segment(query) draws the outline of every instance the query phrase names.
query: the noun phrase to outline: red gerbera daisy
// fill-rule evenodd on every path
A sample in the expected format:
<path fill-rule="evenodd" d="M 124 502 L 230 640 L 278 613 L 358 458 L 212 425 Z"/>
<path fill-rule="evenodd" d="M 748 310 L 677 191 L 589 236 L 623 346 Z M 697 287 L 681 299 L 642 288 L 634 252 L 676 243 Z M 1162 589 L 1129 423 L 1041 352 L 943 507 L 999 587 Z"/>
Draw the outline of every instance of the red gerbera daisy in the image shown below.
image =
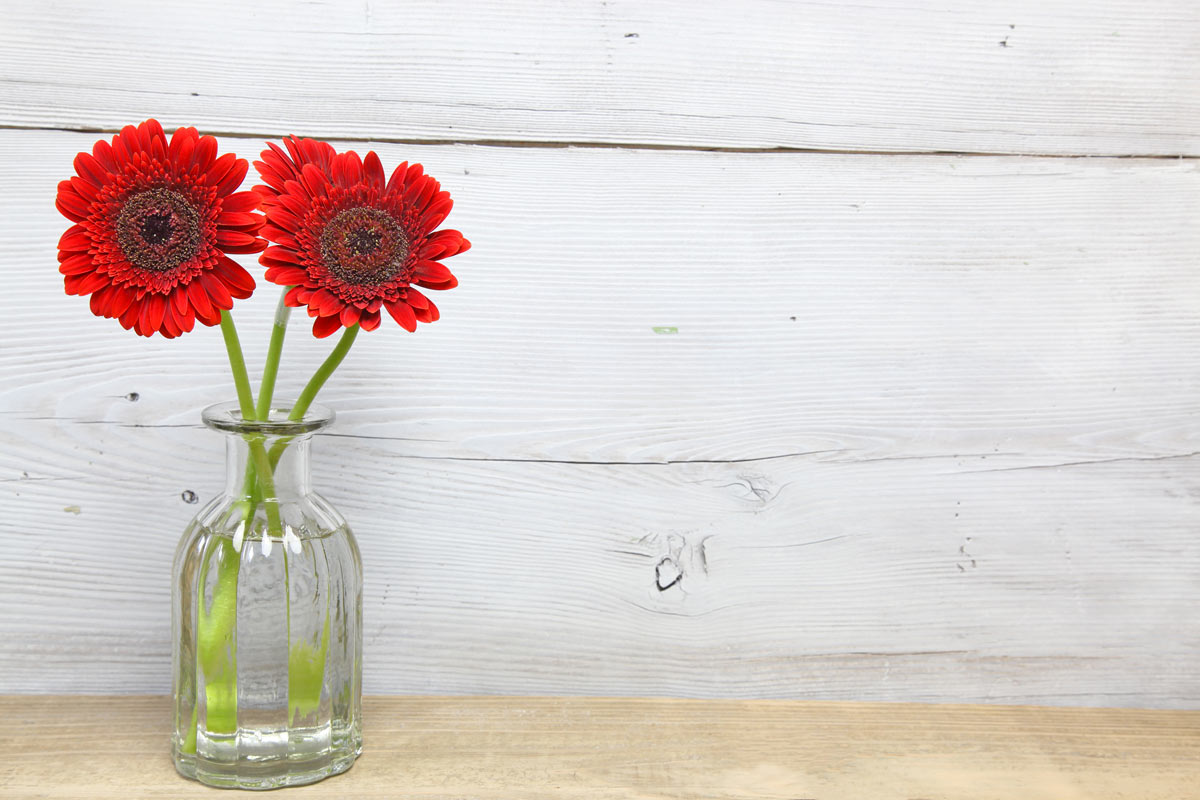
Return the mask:
<path fill-rule="evenodd" d="M 236 192 L 248 171 L 247 161 L 229 153 L 217 158 L 217 140 L 189 128 L 176 129 L 169 142 L 160 124 L 151 118 L 137 127 L 127 126 L 109 142 L 98 140 L 90 154 L 81 151 L 73 161 L 77 175 L 59 184 L 56 207 L 75 224 L 60 239 L 58 256 L 68 295 L 91 295 L 90 306 L 95 315 L 118 319 L 122 326 L 146 337 L 158 332 L 170 339 L 193 329 L 195 320 L 209 326 L 219 324 L 221 311 L 231 309 L 234 298 L 248 298 L 256 285 L 251 275 L 225 254 L 262 252 L 267 243 L 256 235 L 263 222 L 255 192 Z"/>
<path fill-rule="evenodd" d="M 417 164 L 402 163 L 387 180 L 378 156 L 372 151 L 362 160 L 354 151 L 338 154 L 325 142 L 285 138 L 286 151 L 272 143 L 255 165 L 268 185 L 258 186 L 267 220 L 261 234 L 275 244 L 260 256 L 267 280 L 289 288 L 284 301 L 293 308 L 307 305 L 309 315 L 315 318 L 313 332 L 318 337 L 328 336 L 339 328 L 358 324 L 366 331 L 379 327 L 383 308 L 406 330 L 415 331 L 417 322 L 432 322 L 440 317 L 436 305 L 415 287 L 437 290 L 453 289 L 458 281 L 439 260 L 467 251 L 471 244 L 457 230 L 435 230 L 453 207 L 449 194 Z"/>

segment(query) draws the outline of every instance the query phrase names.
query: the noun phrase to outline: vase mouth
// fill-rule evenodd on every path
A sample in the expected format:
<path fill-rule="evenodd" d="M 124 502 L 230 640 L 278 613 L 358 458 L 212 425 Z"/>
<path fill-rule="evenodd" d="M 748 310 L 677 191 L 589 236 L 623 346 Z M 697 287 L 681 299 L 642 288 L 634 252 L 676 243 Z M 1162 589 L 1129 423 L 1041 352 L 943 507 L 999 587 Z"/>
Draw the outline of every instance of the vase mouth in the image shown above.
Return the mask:
<path fill-rule="evenodd" d="M 259 434 L 269 436 L 294 436 L 314 433 L 328 427 L 335 418 L 334 410 L 319 404 L 311 404 L 303 416 L 297 420 L 288 419 L 292 408 L 288 405 L 272 406 L 266 420 L 247 420 L 243 418 L 240 404 L 236 400 L 207 406 L 202 412 L 202 420 L 207 427 L 224 432 L 238 434 Z"/>

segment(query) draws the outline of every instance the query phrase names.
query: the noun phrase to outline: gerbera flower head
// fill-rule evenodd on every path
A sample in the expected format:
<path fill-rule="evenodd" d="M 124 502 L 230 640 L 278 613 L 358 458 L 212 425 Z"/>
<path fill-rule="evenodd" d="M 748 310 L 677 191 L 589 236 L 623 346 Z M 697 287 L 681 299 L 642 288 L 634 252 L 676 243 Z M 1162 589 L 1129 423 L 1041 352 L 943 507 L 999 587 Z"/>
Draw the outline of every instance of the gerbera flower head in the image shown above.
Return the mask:
<path fill-rule="evenodd" d="M 436 230 L 452 209 L 451 197 L 417 164 L 402 163 L 388 178 L 377 155 L 370 151 L 364 159 L 352 151 L 337 153 L 328 143 L 288 137 L 284 149 L 270 142 L 256 166 L 267 185 L 258 187 L 267 221 L 261 233 L 273 243 L 260 257 L 268 281 L 290 288 L 284 300 L 291 307 L 307 306 L 317 338 L 356 324 L 369 331 L 380 327 L 383 309 L 405 330 L 415 331 L 417 322 L 432 322 L 440 317 L 437 306 L 416 287 L 442 291 L 457 286 L 457 280 L 440 261 L 467 250 L 471 245 L 458 230 Z"/>
<path fill-rule="evenodd" d="M 76 175 L 58 185 L 56 208 L 74 224 L 60 238 L 58 256 L 67 294 L 90 296 L 91 311 L 99 316 L 118 319 L 122 326 L 146 337 L 158 332 L 170 339 L 192 330 L 196 320 L 209 326 L 219 324 L 221 311 L 232 307 L 233 300 L 250 297 L 255 285 L 253 277 L 226 253 L 260 253 L 267 243 L 256 235 L 263 222 L 255 192 L 236 192 L 249 169 L 246 161 L 228 153 L 217 158 L 217 142 L 212 136 L 200 136 L 195 128 L 179 128 L 168 140 L 160 124 L 153 118 L 137 126 L 127 126 L 109 141 L 97 141 L 91 153 L 79 152 L 74 161 Z"/>

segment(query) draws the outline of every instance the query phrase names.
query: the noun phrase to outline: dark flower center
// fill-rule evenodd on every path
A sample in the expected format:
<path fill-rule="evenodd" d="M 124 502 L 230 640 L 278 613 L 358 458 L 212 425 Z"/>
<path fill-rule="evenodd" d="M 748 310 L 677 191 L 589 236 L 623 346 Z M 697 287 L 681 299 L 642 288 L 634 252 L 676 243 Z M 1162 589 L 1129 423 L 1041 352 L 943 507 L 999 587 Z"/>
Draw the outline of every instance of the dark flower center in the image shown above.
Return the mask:
<path fill-rule="evenodd" d="M 320 239 L 321 258 L 329 272 L 348 284 L 371 285 L 388 282 L 402 271 L 409 253 L 409 241 L 400 225 L 385 211 L 369 207 L 358 207 L 342 211 L 327 223 Z"/>
<path fill-rule="evenodd" d="M 382 239 L 382 235 L 377 230 L 352 230 L 347 234 L 346 243 L 354 255 L 370 255 L 377 250 Z"/>
<path fill-rule="evenodd" d="M 197 251 L 201 238 L 199 215 L 183 195 L 162 187 L 145 190 L 130 197 L 122 208 L 116 220 L 116 235 L 119 246 L 130 263 L 146 271 L 165 272 L 190 259 Z"/>

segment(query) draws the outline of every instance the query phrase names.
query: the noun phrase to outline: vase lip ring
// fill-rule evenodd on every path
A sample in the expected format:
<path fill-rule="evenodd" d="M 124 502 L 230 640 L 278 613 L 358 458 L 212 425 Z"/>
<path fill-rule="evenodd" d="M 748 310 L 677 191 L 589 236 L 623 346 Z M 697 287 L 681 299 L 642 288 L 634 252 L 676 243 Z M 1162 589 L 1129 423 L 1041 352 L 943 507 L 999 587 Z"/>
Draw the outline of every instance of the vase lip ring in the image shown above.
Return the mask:
<path fill-rule="evenodd" d="M 335 418 L 335 412 L 326 406 L 314 403 L 310 405 L 303 416 L 297 420 L 288 419 L 292 407 L 290 403 L 273 405 L 266 420 L 244 420 L 240 405 L 236 400 L 211 405 L 203 409 L 201 416 L 205 425 L 211 429 L 234 434 L 259 434 L 269 436 L 293 436 L 311 434 L 329 426 Z"/>

